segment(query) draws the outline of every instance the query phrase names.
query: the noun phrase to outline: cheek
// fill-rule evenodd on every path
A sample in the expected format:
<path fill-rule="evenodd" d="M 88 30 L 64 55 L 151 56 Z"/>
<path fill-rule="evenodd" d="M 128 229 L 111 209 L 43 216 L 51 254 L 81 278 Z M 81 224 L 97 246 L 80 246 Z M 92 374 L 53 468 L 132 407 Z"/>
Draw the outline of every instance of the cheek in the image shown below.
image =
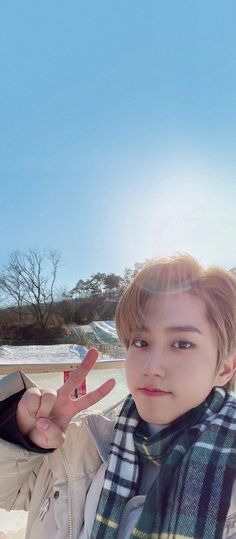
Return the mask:
<path fill-rule="evenodd" d="M 125 371 L 127 379 L 129 378 L 130 368 L 131 368 L 130 363 L 129 357 L 126 357 L 125 366 Z"/>
<path fill-rule="evenodd" d="M 202 355 L 199 357 L 191 358 L 191 360 L 187 361 L 179 366 L 178 373 L 178 377 L 186 381 L 186 383 L 189 383 L 189 387 L 194 387 L 199 390 L 203 389 L 210 384 L 213 380 L 215 375 L 217 362 L 215 358 L 210 357 Z"/>
<path fill-rule="evenodd" d="M 126 377 L 128 384 L 129 388 L 132 384 L 132 382 L 135 378 L 135 377 L 137 370 L 137 363 L 135 359 L 130 355 L 128 354 L 126 358 L 125 367 Z"/>

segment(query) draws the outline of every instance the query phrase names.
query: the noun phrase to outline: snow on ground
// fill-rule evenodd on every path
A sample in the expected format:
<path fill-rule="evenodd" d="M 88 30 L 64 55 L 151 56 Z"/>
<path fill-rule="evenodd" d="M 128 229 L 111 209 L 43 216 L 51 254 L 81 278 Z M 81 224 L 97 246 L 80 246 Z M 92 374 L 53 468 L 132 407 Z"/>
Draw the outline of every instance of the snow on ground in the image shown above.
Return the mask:
<path fill-rule="evenodd" d="M 110 338 L 113 337 L 117 342 L 118 340 L 115 326 L 114 321 L 104 321 L 106 322 L 101 321 L 97 322 L 96 320 L 89 325 L 93 328 L 96 334 L 97 332 L 102 339 L 102 337 L 106 337 Z"/>
<path fill-rule="evenodd" d="M 0 347 L 0 363 L 22 362 L 27 363 L 36 362 L 34 363 L 50 362 L 69 363 L 78 362 L 78 358 L 83 359 L 84 356 L 87 350 L 84 346 L 78 345 L 71 345 L 67 344 L 65 345 L 51 345 L 47 346 L 43 345 L 19 346 L 12 346 L 8 345 Z"/>
<path fill-rule="evenodd" d="M 116 332 L 114 321 L 97 321 L 85 326 L 79 326 L 74 323 L 71 327 L 75 335 L 77 335 L 78 341 L 84 344 L 68 344 L 46 345 L 14 346 L 4 345 L 0 347 L 0 363 L 7 364 L 12 362 L 27 363 L 35 362 L 36 363 L 46 362 L 73 363 L 83 359 L 89 347 L 98 346 L 99 350 L 102 350 L 99 355 L 100 359 L 109 358 L 109 356 L 113 358 L 119 358 L 124 357 L 124 352 L 119 342 Z"/>
<path fill-rule="evenodd" d="M 89 338 L 94 342 L 99 342 L 105 345 L 108 344 L 112 344 L 119 347 L 121 346 L 117 334 L 114 321 L 94 321 L 89 324 L 85 325 L 81 325 L 71 324 L 70 327 L 73 333 L 79 337 Z"/>

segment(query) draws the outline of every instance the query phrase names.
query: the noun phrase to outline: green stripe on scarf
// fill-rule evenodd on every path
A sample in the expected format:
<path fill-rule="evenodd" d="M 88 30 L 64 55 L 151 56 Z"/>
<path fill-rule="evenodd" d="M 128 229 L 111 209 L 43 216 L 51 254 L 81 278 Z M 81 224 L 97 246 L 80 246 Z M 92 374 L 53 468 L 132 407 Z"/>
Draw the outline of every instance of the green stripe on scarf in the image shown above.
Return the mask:
<path fill-rule="evenodd" d="M 112 445 L 107 469 L 94 523 L 91 539 L 116 539 L 123 510 L 128 500 L 137 494 L 142 464 L 147 458 L 161 464 L 159 474 L 147 495 L 142 513 L 130 538 L 151 539 L 221 539 L 229 507 L 233 482 L 236 477 L 236 400 L 220 388 L 215 388 L 203 404 L 187 413 L 156 434 L 148 437 L 145 431 L 145 425 L 139 416 L 131 396 L 127 397 L 116 424 L 114 441 Z"/>

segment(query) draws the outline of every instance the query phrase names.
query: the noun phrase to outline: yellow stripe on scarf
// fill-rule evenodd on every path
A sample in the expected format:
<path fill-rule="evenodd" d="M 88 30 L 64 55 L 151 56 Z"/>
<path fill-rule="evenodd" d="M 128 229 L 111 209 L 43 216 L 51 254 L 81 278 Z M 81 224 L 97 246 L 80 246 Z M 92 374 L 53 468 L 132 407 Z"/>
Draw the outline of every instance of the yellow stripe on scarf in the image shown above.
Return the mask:
<path fill-rule="evenodd" d="M 96 516 L 96 520 L 97 520 L 103 524 L 110 527 L 114 529 L 117 529 L 119 525 L 119 524 L 113 521 L 103 517 L 102 515 L 98 514 Z"/>
<path fill-rule="evenodd" d="M 141 444 L 143 449 L 144 449 L 144 453 L 145 452 L 148 459 L 154 464 L 158 467 L 159 467 L 159 463 L 155 461 L 155 460 L 150 453 L 147 446 L 145 444 Z"/>

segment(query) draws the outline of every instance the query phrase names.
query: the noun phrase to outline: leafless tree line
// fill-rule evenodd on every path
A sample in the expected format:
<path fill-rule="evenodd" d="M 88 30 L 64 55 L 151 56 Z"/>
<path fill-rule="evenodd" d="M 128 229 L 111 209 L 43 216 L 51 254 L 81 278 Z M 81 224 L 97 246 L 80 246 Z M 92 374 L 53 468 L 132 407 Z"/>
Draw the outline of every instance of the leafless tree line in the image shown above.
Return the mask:
<path fill-rule="evenodd" d="M 41 328 L 46 328 L 50 317 L 55 299 L 55 285 L 58 269 L 62 261 L 61 254 L 58 250 L 51 250 L 48 252 L 41 252 L 35 249 L 31 249 L 24 253 L 17 251 L 11 254 L 8 263 L 2 271 L 0 275 L 0 287 L 2 302 L 5 306 L 10 306 L 16 314 L 19 324 L 21 324 L 23 319 L 28 315 L 37 322 Z"/>
<path fill-rule="evenodd" d="M 16 251 L 11 254 L 8 262 L 0 273 L 0 339 L 5 340 L 26 340 L 33 338 L 37 339 L 38 332 L 48 338 L 67 332 L 67 326 L 73 323 L 80 325 L 87 324 L 94 320 L 110 320 L 114 318 L 116 306 L 123 292 L 137 271 L 142 267 L 142 263 L 136 263 L 133 269 L 125 268 L 123 276 L 112 273 L 95 273 L 85 280 L 79 279 L 76 285 L 69 291 L 59 293 L 56 284 L 59 269 L 63 262 L 61 252 L 55 249 L 48 251 L 42 251 L 35 249 L 31 249 L 25 252 Z"/>

